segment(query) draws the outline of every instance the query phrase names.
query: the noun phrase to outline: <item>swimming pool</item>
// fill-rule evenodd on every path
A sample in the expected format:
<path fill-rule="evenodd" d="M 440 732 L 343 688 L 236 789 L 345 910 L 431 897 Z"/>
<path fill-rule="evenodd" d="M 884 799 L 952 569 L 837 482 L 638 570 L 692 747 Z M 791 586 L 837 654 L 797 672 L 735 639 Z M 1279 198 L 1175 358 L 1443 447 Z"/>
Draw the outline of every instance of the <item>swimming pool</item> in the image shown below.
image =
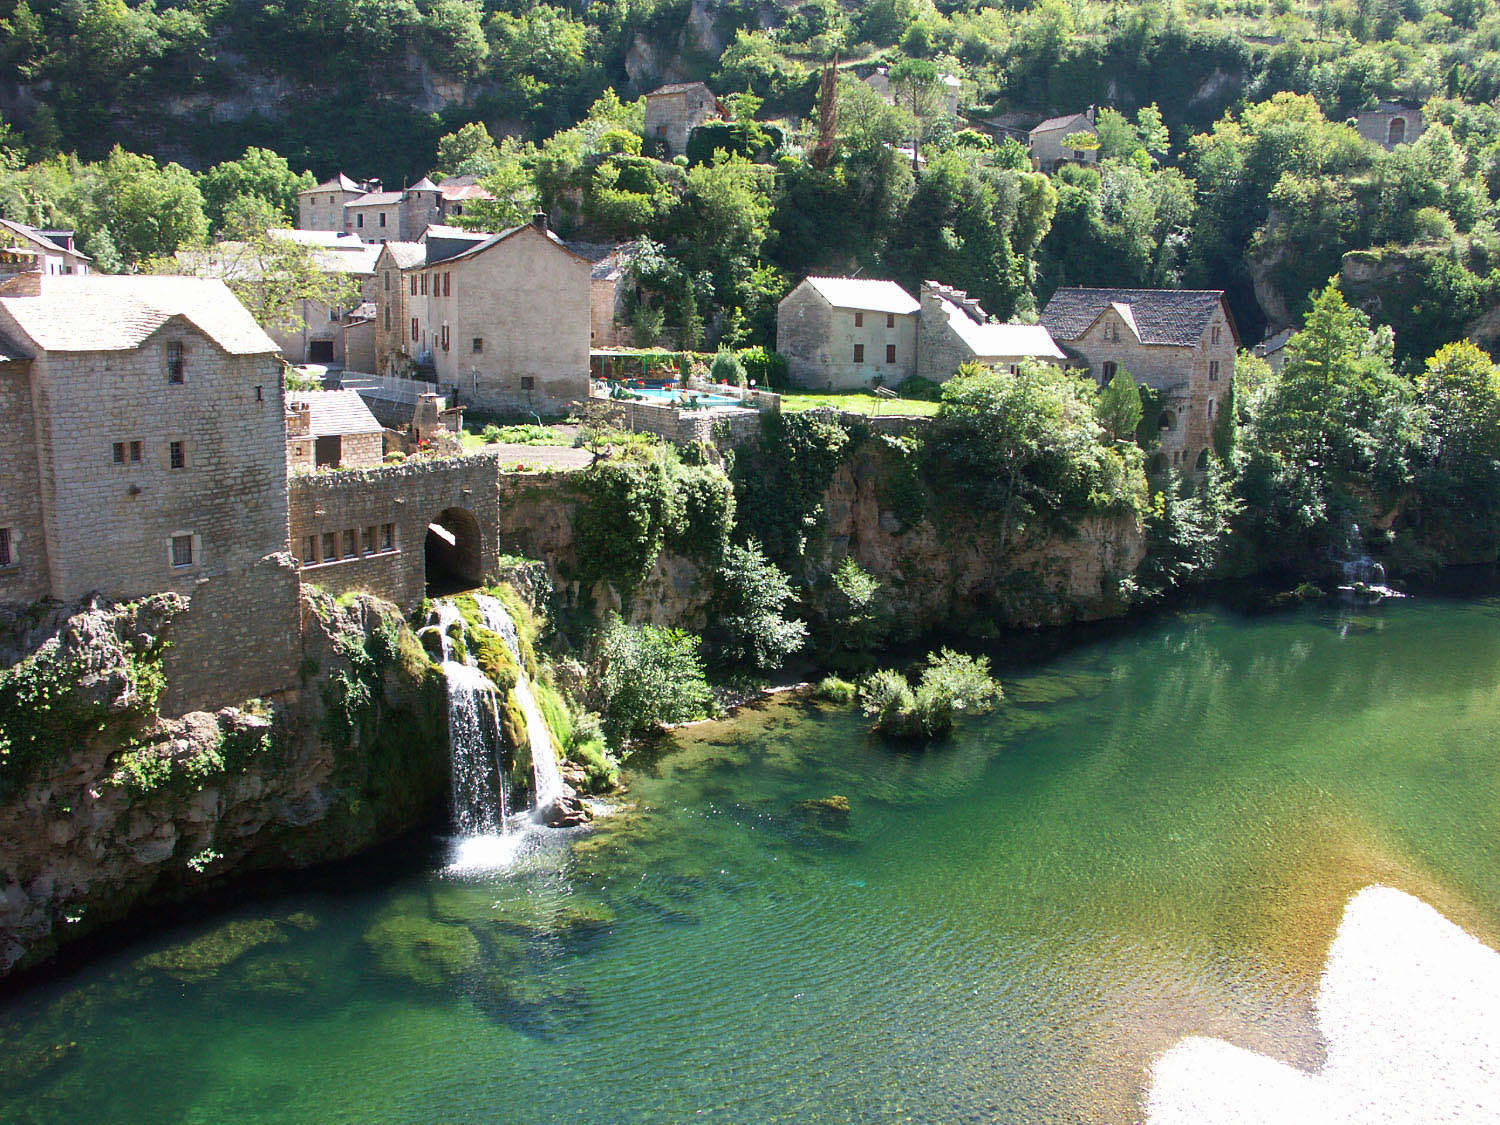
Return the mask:
<path fill-rule="evenodd" d="M 648 401 L 669 404 L 678 404 L 685 394 L 691 400 L 691 404 L 702 408 L 722 406 L 741 406 L 740 399 L 726 395 L 661 387 L 628 387 L 624 389 L 630 394 L 640 396 Z"/>

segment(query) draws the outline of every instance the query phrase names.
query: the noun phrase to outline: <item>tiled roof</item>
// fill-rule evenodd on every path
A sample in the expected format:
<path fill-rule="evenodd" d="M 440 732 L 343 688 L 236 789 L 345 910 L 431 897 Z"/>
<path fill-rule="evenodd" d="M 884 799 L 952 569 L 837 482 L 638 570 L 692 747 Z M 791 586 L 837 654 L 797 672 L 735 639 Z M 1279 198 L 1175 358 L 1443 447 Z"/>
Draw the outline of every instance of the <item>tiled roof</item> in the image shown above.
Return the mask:
<path fill-rule="evenodd" d="M 30 358 L 29 353 L 4 334 L 0 332 L 0 363 L 23 361 Z"/>
<path fill-rule="evenodd" d="M 357 249 L 363 242 L 358 236 L 342 232 L 319 230 L 306 230 L 298 228 L 271 227 L 267 231 L 268 236 L 305 245 L 333 248 L 347 247 Z"/>
<path fill-rule="evenodd" d="M 363 185 L 351 179 L 340 171 L 337 176 L 318 184 L 314 188 L 302 190 L 299 194 L 306 194 L 317 191 L 345 191 L 356 192 L 364 190 Z"/>
<path fill-rule="evenodd" d="M 449 186 L 446 182 L 439 189 L 444 199 L 450 201 L 461 201 L 475 199 L 493 199 L 491 193 L 476 184 L 465 184 Z"/>
<path fill-rule="evenodd" d="M 663 85 L 645 95 L 651 97 L 681 93 L 700 87 L 707 89 L 706 83 L 701 82 L 682 82 Z"/>
<path fill-rule="evenodd" d="M 278 348 L 221 280 L 195 277 L 144 275 L 88 275 L 44 276 L 38 296 L 0 296 L 0 305 L 16 322 L 20 330 L 37 349 L 56 352 L 126 351 L 138 346 L 170 320 L 182 316 L 228 353 L 250 355 L 276 352 Z"/>
<path fill-rule="evenodd" d="M 72 255 L 85 261 L 91 260 L 85 256 L 58 244 L 53 241 L 43 232 L 27 225 L 0 217 L 0 227 L 8 230 L 31 241 L 46 251 L 55 253 Z"/>
<path fill-rule="evenodd" d="M 384 247 L 397 268 L 405 269 L 422 264 L 425 260 L 426 250 L 424 244 L 417 242 L 404 242 L 395 241 L 385 243 Z"/>
<path fill-rule="evenodd" d="M 461 252 L 440 260 L 445 261 L 457 260 L 472 257 L 484 252 L 517 234 L 528 229 L 536 229 L 530 224 L 524 224 L 487 237 L 477 244 Z M 590 261 L 584 255 L 580 254 L 549 229 L 538 231 L 562 250 L 585 261 Z M 433 259 L 429 255 L 429 263 Z"/>
<path fill-rule="evenodd" d="M 590 280 L 611 280 L 621 275 L 626 267 L 636 256 L 639 244 L 635 242 L 619 243 L 595 243 L 568 241 L 564 244 L 575 253 L 590 260 L 593 264 Z"/>
<path fill-rule="evenodd" d="M 1196 346 L 1200 341 L 1212 315 L 1223 303 L 1224 293 L 1218 290 L 1108 289 L 1063 288 L 1056 291 L 1041 314 L 1041 321 L 1058 341 L 1078 340 L 1111 303 L 1128 306 L 1142 343 L 1177 346 Z"/>
<path fill-rule="evenodd" d="M 447 177 L 438 182 L 439 188 L 444 189 L 478 185 L 480 178 L 478 174 L 466 173 Z"/>
<path fill-rule="evenodd" d="M 1031 132 L 1050 131 L 1066 127 L 1071 127 L 1076 124 L 1084 129 L 1093 130 L 1094 126 L 1084 113 L 1075 113 L 1047 119 L 1032 128 Z"/>
<path fill-rule="evenodd" d="M 807 277 L 806 282 L 835 308 L 901 314 L 916 313 L 920 308 L 920 304 L 895 281 L 851 278 Z"/>
<path fill-rule="evenodd" d="M 425 176 L 411 186 L 406 190 L 411 191 L 431 191 L 438 190 L 437 185 L 432 182 L 428 177 Z"/>
<path fill-rule="evenodd" d="M 359 394 L 352 390 L 318 390 L 320 391 L 288 392 L 286 396 L 289 405 L 304 404 L 309 405 L 309 431 L 311 437 L 383 433 L 384 428 L 375 418 Z"/>
<path fill-rule="evenodd" d="M 403 193 L 398 191 L 382 191 L 380 192 L 370 192 L 348 202 L 344 207 L 385 206 L 400 203 L 403 199 Z"/>

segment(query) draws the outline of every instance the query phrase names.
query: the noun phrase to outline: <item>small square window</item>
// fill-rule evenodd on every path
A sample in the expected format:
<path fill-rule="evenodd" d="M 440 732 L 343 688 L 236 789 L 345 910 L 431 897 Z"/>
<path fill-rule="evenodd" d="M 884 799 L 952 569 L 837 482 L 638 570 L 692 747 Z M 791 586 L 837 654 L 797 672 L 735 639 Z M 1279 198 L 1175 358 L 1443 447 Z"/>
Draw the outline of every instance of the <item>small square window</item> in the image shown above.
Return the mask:
<path fill-rule="evenodd" d="M 358 553 L 358 537 L 356 529 L 349 529 L 344 532 L 344 558 L 351 558 L 357 557 Z"/>
<path fill-rule="evenodd" d="M 535 387 L 535 378 L 531 376 L 523 376 L 520 380 L 520 386 L 523 391 L 532 391 Z"/>
<path fill-rule="evenodd" d="M 472 351 L 477 354 L 483 352 L 483 339 L 480 337 L 474 337 L 472 340 Z"/>
<path fill-rule="evenodd" d="M 395 548 L 394 542 L 395 534 L 395 525 L 392 523 L 385 523 L 381 529 L 381 549 L 384 551 L 393 551 Z"/>
<path fill-rule="evenodd" d="M 860 363 L 864 362 L 864 344 L 855 344 L 853 348 L 853 362 Z"/>
<path fill-rule="evenodd" d="M 141 463 L 143 458 L 143 445 L 141 441 L 131 441 L 129 444 L 129 461 L 132 463 Z"/>
<path fill-rule="evenodd" d="M 12 567 L 17 561 L 14 550 L 12 529 L 5 527 L 0 527 L 0 567 Z"/>
<path fill-rule="evenodd" d="M 855 312 L 854 317 L 854 325 L 856 328 L 863 327 L 864 317 L 863 312 Z"/>
<path fill-rule="evenodd" d="M 376 552 L 376 529 L 373 525 L 363 529 L 363 546 L 362 553 L 368 555 Z"/>
<path fill-rule="evenodd" d="M 182 385 L 185 381 L 185 345 L 179 341 L 168 341 L 165 347 L 165 360 L 169 383 L 175 385 Z"/>
<path fill-rule="evenodd" d="M 327 532 L 322 535 L 322 548 L 321 559 L 326 562 L 336 560 L 339 556 L 337 533 L 333 532 Z"/>
<path fill-rule="evenodd" d="M 172 536 L 171 541 L 171 554 L 172 566 L 176 568 L 192 566 L 194 561 L 193 538 L 191 534 Z"/>
<path fill-rule="evenodd" d="M 115 442 L 113 445 L 112 455 L 114 464 L 124 464 L 126 461 L 126 443 L 122 442 Z"/>
<path fill-rule="evenodd" d="M 184 469 L 186 464 L 185 451 L 185 443 L 181 441 L 172 441 L 169 446 L 169 463 L 171 469 Z"/>

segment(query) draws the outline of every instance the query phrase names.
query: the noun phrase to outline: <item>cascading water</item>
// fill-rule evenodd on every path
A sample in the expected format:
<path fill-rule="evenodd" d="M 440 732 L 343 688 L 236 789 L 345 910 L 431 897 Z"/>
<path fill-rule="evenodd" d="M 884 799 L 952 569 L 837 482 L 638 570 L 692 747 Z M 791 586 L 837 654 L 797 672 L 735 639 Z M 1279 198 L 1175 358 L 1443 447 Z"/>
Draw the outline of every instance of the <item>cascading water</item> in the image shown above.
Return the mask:
<path fill-rule="evenodd" d="M 477 667 L 446 659 L 441 666 L 447 682 L 450 755 L 454 829 L 463 836 L 492 835 L 502 832 L 506 826 L 508 795 L 504 773 L 499 764 L 500 731 L 497 690 Z"/>
<path fill-rule="evenodd" d="M 476 594 L 475 601 L 487 627 L 499 635 L 507 646 L 520 669 L 515 688 L 516 699 L 525 719 L 534 777 L 535 799 L 534 811 L 537 818 L 544 821 L 551 819 L 558 802 L 567 792 L 560 770 L 550 730 L 535 700 L 522 658 L 517 628 L 509 613 L 498 599 L 488 595 Z"/>
<path fill-rule="evenodd" d="M 1341 589 L 1347 592 L 1373 598 L 1396 597 L 1404 596 L 1386 585 L 1386 572 L 1383 564 L 1375 560 L 1366 552 L 1363 533 L 1357 523 L 1350 521 L 1345 531 L 1344 559 L 1335 559 L 1341 567 L 1345 584 Z"/>

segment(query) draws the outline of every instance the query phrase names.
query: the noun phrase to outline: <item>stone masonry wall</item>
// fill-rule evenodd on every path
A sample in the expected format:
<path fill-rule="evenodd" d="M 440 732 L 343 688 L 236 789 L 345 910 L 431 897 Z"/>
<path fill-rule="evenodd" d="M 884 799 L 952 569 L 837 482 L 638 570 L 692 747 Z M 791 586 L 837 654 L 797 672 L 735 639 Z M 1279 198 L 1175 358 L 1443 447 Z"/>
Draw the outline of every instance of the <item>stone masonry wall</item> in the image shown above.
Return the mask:
<path fill-rule="evenodd" d="M 876 384 L 894 388 L 917 371 L 917 315 L 833 308 L 805 282 L 782 302 L 778 310 L 777 351 L 788 357 L 790 382 L 809 389 L 843 390 L 864 389 Z M 887 362 L 887 345 L 895 345 L 895 362 Z M 863 346 L 863 360 L 855 361 L 855 345 Z"/>
<path fill-rule="evenodd" d="M 10 530 L 13 565 L 0 568 L 0 602 L 29 602 L 46 596 L 50 591 L 49 569 L 37 476 L 38 470 L 28 363 L 0 365 L 0 416 L 7 420 L 8 440 L 5 455 L 0 457 L 0 526 Z"/>
<path fill-rule="evenodd" d="M 481 567 L 486 573 L 494 567 L 498 552 L 498 460 L 492 452 L 458 458 L 424 459 L 366 469 L 295 475 L 290 482 L 290 540 L 293 554 L 300 562 L 302 580 L 333 594 L 366 591 L 394 602 L 405 610 L 412 610 L 426 594 L 425 547 L 428 525 L 447 509 L 458 508 L 472 515 L 479 529 Z M 308 538 L 322 539 L 326 533 L 339 536 L 339 560 L 309 562 Z M 358 554 L 344 558 L 344 537 L 353 530 L 360 538 Z M 392 549 L 386 551 L 381 536 L 385 524 L 395 524 Z M 363 535 L 367 528 L 376 529 L 375 551 L 364 551 Z"/>

